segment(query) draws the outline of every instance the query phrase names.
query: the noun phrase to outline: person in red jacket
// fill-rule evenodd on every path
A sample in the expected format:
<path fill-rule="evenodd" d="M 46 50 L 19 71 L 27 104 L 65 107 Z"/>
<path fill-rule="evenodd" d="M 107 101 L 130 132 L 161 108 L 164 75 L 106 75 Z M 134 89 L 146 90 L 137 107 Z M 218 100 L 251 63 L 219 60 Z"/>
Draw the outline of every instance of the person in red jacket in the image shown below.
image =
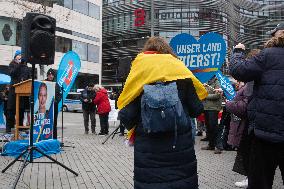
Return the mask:
<path fill-rule="evenodd" d="M 100 124 L 101 129 L 99 135 L 107 135 L 109 127 L 108 120 L 109 113 L 111 110 L 110 102 L 109 101 L 107 91 L 106 89 L 99 85 L 95 85 L 94 88 L 96 95 L 95 99 L 93 101 L 97 106 L 97 113 L 99 114 Z"/>

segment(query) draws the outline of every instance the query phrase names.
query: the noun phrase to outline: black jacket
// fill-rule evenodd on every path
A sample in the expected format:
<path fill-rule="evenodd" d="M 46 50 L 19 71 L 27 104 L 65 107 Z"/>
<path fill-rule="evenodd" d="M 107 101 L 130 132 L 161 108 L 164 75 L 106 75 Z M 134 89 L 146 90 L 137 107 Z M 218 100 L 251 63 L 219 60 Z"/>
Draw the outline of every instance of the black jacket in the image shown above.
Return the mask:
<path fill-rule="evenodd" d="M 13 61 L 9 64 L 9 75 L 11 76 L 11 80 L 9 92 L 8 96 L 7 109 L 11 110 L 15 110 L 16 106 L 15 87 L 14 89 L 13 85 L 31 78 L 31 69 L 25 64 L 19 64 Z M 29 100 L 25 100 L 20 103 L 21 108 L 28 108 L 29 106 Z"/>
<path fill-rule="evenodd" d="M 120 120 L 129 130 L 133 125 L 137 125 L 134 151 L 134 189 L 141 189 L 198 189 L 197 164 L 192 137 L 190 121 L 188 126 L 184 127 L 178 127 L 178 133 L 176 147 L 174 150 L 172 147 L 175 139 L 174 132 L 151 134 L 145 133 L 142 127 L 140 109 L 141 103 L 140 101 L 142 99 L 138 97 L 119 112 Z M 188 80 L 178 80 L 177 83 L 180 99 L 184 107 L 188 112 L 190 117 L 196 117 L 203 111 L 203 107 L 202 103 L 197 96 L 191 80 L 187 79 Z"/>
<path fill-rule="evenodd" d="M 85 89 L 81 92 L 81 96 L 80 99 L 82 103 L 82 109 L 88 111 L 96 111 L 96 106 L 93 102 L 94 97 L 95 99 L 96 94 L 93 90 L 89 90 Z M 89 102 L 84 102 L 84 99 L 87 99 L 88 101 Z"/>
<path fill-rule="evenodd" d="M 253 96 L 248 106 L 249 131 L 254 133 L 257 137 L 270 142 L 279 143 L 284 143 L 284 65 L 283 61 L 284 57 L 284 48 L 278 47 L 271 48 L 266 48 L 253 58 L 249 59 L 245 59 L 245 55 L 241 52 L 237 52 L 232 55 L 230 66 L 230 72 L 235 79 L 246 82 L 252 81 L 254 80 Z"/>
<path fill-rule="evenodd" d="M 18 64 L 19 63 L 14 62 L 14 59 L 9 65 L 9 74 L 11 77 L 11 85 L 24 81 L 31 78 L 31 70 L 26 64 L 22 63 Z"/>

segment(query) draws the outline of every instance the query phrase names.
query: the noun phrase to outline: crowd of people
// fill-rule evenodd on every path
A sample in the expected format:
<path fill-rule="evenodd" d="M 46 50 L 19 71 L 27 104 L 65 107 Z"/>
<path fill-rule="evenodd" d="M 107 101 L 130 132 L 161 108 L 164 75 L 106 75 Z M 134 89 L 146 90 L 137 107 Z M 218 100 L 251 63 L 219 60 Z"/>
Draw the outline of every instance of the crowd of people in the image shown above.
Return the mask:
<path fill-rule="evenodd" d="M 223 92 L 216 77 L 201 86 L 196 79 L 178 59 L 170 47 L 162 38 L 152 37 L 147 41 L 142 51 L 132 63 L 131 69 L 122 92 L 118 100 L 119 114 L 120 120 L 126 128 L 135 134 L 134 149 L 134 189 L 163 188 L 174 189 L 198 188 L 197 163 L 192 138 L 192 133 L 201 136 L 206 130 L 206 136 L 202 141 L 208 141 L 208 145 L 201 150 L 214 150 L 214 154 L 220 154 L 224 150 L 237 150 L 237 155 L 232 170 L 245 176 L 244 180 L 235 183 L 236 186 L 251 189 L 272 189 L 275 170 L 279 165 L 284 187 L 284 131 L 283 114 L 284 106 L 283 102 L 284 86 L 283 78 L 284 66 L 283 62 L 284 50 L 284 24 L 280 24 L 271 32 L 272 38 L 266 42 L 263 50 L 253 49 L 247 56 L 245 46 L 240 43 L 235 46 L 230 61 L 230 74 L 236 81 L 234 86 L 237 93 L 233 100 L 224 100 L 226 106 L 222 107 Z M 195 128 L 192 123 L 191 118 L 197 118 L 197 132 L 191 132 Z M 182 112 L 186 113 L 188 120 L 185 124 L 178 119 L 182 119 Z M 174 120 L 171 128 L 164 121 L 170 122 L 165 115 Z M 182 103 L 182 108 L 177 108 L 180 101 L 175 101 L 175 92 Z M 219 124 L 218 116 L 223 109 L 222 117 Z M 166 93 L 165 89 L 169 90 L 171 95 Z M 171 118 L 171 113 L 177 115 Z M 154 127 L 152 123 L 158 123 Z M 172 88 L 173 84 L 177 88 Z M 166 109 L 171 106 L 171 110 Z M 167 99 L 168 95 L 171 100 Z"/>
<path fill-rule="evenodd" d="M 253 49 L 246 55 L 245 45 L 240 43 L 234 47 L 230 61 L 230 74 L 235 80 L 234 87 L 237 92 L 233 100 L 226 100 L 217 78 L 213 77 L 206 83 L 202 84 L 176 56 L 167 42 L 159 37 L 151 37 L 133 62 L 130 72 L 120 95 L 112 94 L 120 110 L 119 117 L 123 134 L 125 126 L 135 136 L 134 149 L 134 189 L 143 189 L 161 188 L 170 189 L 194 189 L 198 187 L 197 161 L 194 148 L 194 135 L 207 135 L 202 140 L 209 143 L 200 150 L 212 150 L 216 154 L 220 154 L 224 150 L 238 150 L 232 170 L 244 176 L 244 181 L 236 182 L 236 186 L 252 189 L 272 189 L 275 169 L 279 166 L 284 183 L 284 103 L 284 66 L 283 62 L 284 54 L 284 24 L 279 24 L 271 34 L 272 38 L 266 42 L 263 49 Z M 96 135 L 96 113 L 100 116 L 100 130 L 99 135 L 109 135 L 109 129 L 108 117 L 111 109 L 108 93 L 106 89 L 99 85 L 89 84 L 81 93 L 85 134 L 89 134 L 89 120 L 91 120 L 91 132 Z M 29 79 L 31 75 L 29 69 L 25 63 L 21 62 L 20 51 L 16 51 L 14 58 L 10 65 L 11 85 L 4 90 L 0 98 L 6 103 L 5 115 L 7 119 L 7 132 L 11 132 L 15 122 L 15 91 L 13 84 Z M 54 73 L 51 69 L 47 74 L 47 81 L 54 81 Z M 23 100 L 22 110 L 26 106 Z M 57 93 L 61 90 L 57 87 Z M 222 111 L 221 120 L 219 119 Z"/>

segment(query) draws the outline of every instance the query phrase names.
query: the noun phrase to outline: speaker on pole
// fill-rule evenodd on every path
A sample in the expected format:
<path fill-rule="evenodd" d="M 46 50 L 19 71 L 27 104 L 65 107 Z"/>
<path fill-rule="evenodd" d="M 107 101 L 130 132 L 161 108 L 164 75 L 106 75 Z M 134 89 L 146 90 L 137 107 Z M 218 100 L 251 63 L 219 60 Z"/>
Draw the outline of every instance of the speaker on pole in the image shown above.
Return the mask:
<path fill-rule="evenodd" d="M 22 35 L 22 53 L 23 59 L 27 62 L 32 64 L 49 65 L 54 63 L 55 47 L 55 36 L 56 20 L 49 16 L 37 13 L 32 13 L 28 12 L 23 20 Z"/>

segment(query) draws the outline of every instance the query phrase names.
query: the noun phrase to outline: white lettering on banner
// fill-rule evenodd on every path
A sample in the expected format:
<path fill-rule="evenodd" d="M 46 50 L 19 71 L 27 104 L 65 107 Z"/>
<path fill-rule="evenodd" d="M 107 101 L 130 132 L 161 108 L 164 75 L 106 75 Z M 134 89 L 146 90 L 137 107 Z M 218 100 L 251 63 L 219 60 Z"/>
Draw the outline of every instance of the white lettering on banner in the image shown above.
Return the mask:
<path fill-rule="evenodd" d="M 200 67 L 209 66 L 211 62 L 212 67 L 213 66 L 219 66 L 220 62 L 220 53 L 215 53 L 211 54 L 207 54 L 203 55 L 204 54 L 194 55 L 178 56 L 179 59 L 185 63 L 186 67 L 196 68 Z"/>
<path fill-rule="evenodd" d="M 221 51 L 221 47 L 222 47 L 221 43 L 210 43 L 206 46 L 207 45 L 203 45 L 203 52 L 217 52 Z"/>
<path fill-rule="evenodd" d="M 182 53 L 196 53 L 200 52 L 200 44 L 192 44 L 190 45 L 177 45 L 177 51 L 176 49 L 177 54 Z"/>
<path fill-rule="evenodd" d="M 51 131 L 50 128 L 47 128 L 43 130 L 43 134 L 47 135 L 50 134 Z"/>

